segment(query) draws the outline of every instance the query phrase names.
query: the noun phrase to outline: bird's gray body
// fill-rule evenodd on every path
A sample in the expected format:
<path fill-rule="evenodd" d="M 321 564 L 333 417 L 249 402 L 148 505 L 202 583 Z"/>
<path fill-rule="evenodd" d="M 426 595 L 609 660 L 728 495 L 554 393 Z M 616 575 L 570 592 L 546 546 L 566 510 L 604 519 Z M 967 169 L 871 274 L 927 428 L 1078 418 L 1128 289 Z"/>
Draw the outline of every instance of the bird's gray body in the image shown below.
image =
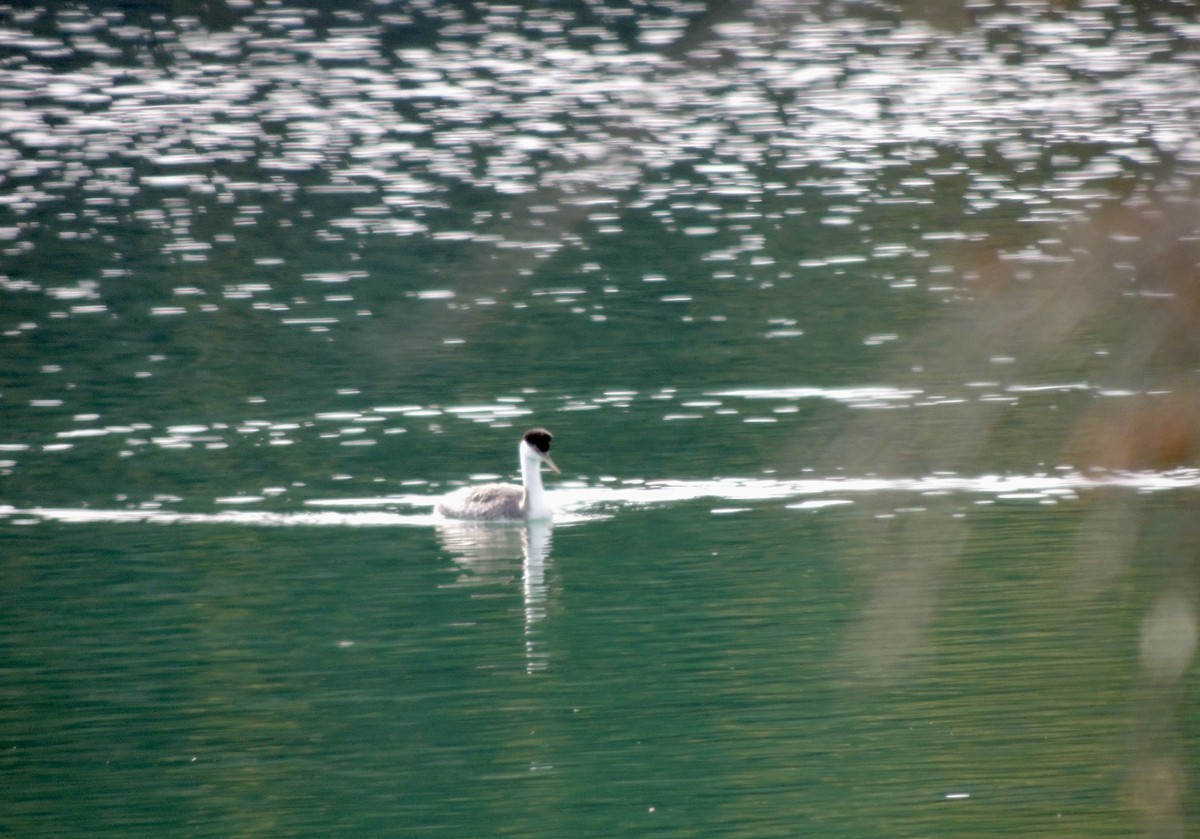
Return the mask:
<path fill-rule="evenodd" d="M 438 505 L 437 510 L 440 514 L 463 520 L 517 520 L 526 518 L 527 514 L 525 507 L 525 492 L 522 487 L 510 484 L 492 483 L 469 488 L 454 494 L 453 499 Z"/>

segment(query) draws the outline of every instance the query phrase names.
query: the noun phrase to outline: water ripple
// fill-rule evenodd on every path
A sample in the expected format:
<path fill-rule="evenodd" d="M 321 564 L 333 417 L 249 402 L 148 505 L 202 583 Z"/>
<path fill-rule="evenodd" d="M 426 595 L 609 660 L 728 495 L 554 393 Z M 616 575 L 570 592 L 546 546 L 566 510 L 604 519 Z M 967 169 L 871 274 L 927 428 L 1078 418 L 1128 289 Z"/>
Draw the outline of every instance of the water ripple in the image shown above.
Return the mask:
<path fill-rule="evenodd" d="M 616 229 L 628 208 L 649 209 L 669 230 L 680 230 L 679 197 L 688 197 L 687 235 L 716 236 L 736 226 L 727 209 L 751 209 L 796 190 L 829 200 L 825 224 L 855 226 L 857 214 L 924 200 L 927 189 L 948 177 L 958 179 L 972 213 L 1017 212 L 1042 222 L 1071 215 L 1079 204 L 1103 198 L 1094 183 L 1124 172 L 1199 156 L 1195 62 L 1176 60 L 1192 42 L 1194 23 L 1161 13 L 1152 36 L 1121 14 L 1088 9 L 979 11 L 968 29 L 945 32 L 919 20 L 820 19 L 800 4 L 779 15 L 767 2 L 740 21 L 717 24 L 681 51 L 681 34 L 698 10 L 684 4 L 638 18 L 639 36 L 627 41 L 617 21 L 573 20 L 548 8 L 480 7 L 484 24 L 466 26 L 445 10 L 426 15 L 440 35 L 436 49 L 411 42 L 412 18 L 379 9 L 348 11 L 314 26 L 315 10 L 232 9 L 224 26 L 210 28 L 194 18 L 162 19 L 79 8 L 53 16 L 33 33 L 34 16 L 0 12 L 0 46 L 6 49 L 0 173 L 16 185 L 0 207 L 7 254 L 37 249 L 46 209 L 61 207 L 75 215 L 71 236 L 96 236 L 113 219 L 142 218 L 176 194 L 195 204 L 253 209 L 256 194 L 297 188 L 279 180 L 306 180 L 302 190 L 342 196 L 351 212 L 328 216 L 312 235 L 330 242 L 346 235 L 437 236 L 448 191 L 467 187 L 503 196 L 612 194 L 618 201 L 601 230 Z M 221 241 L 194 237 L 189 225 L 167 224 L 161 253 L 168 258 L 203 260 Z M 770 254 L 719 249 L 713 255 L 761 269 L 774 263 Z M 554 250 L 570 245 L 566 232 L 536 244 L 496 240 L 498 245 Z M 486 245 L 486 230 L 470 236 Z"/>

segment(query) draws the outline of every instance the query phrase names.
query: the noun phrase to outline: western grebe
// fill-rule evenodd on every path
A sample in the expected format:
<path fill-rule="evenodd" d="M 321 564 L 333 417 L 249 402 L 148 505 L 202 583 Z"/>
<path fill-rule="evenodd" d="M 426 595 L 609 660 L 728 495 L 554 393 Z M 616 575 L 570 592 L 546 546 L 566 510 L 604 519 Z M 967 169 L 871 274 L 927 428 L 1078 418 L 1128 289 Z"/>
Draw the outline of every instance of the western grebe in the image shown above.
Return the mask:
<path fill-rule="evenodd" d="M 518 448 L 522 486 L 494 483 L 465 488 L 450 495 L 437 505 L 437 512 L 448 518 L 471 520 L 543 520 L 552 517 L 541 477 L 541 465 L 545 462 L 555 473 L 560 472 L 549 455 L 552 434 L 543 428 L 534 428 L 524 434 Z"/>

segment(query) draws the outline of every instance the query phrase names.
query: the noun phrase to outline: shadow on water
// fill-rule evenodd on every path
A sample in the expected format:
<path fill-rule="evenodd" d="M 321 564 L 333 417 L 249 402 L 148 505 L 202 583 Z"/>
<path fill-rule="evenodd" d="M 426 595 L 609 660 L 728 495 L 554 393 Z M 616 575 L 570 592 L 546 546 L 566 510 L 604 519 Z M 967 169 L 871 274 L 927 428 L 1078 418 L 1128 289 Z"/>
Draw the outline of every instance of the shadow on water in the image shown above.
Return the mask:
<path fill-rule="evenodd" d="M 549 655 L 539 637 L 543 629 L 538 625 L 547 616 L 547 601 L 550 594 L 547 572 L 551 565 L 552 523 L 543 521 L 515 524 L 482 524 L 446 520 L 438 523 L 437 531 L 440 544 L 462 570 L 456 585 L 467 587 L 495 583 L 497 577 L 506 580 L 519 575 L 524 607 L 524 641 L 527 671 L 532 673 L 549 667 Z M 513 564 L 518 563 L 519 574 L 514 574 Z"/>

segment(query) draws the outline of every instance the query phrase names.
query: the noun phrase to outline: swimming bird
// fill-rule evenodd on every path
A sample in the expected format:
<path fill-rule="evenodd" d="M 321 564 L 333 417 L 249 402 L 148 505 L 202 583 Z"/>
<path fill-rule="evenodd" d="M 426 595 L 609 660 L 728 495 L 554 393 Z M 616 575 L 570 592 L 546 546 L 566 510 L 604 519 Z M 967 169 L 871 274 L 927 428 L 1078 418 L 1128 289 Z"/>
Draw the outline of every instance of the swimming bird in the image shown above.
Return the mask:
<path fill-rule="evenodd" d="M 518 448 L 521 477 L 521 485 L 494 483 L 465 488 L 449 495 L 437 505 L 437 512 L 448 518 L 471 520 L 545 520 L 551 518 L 551 511 L 541 479 L 541 465 L 544 463 L 557 473 L 561 472 L 551 458 L 549 452 L 553 434 L 543 428 L 533 428 L 524 434 Z"/>

